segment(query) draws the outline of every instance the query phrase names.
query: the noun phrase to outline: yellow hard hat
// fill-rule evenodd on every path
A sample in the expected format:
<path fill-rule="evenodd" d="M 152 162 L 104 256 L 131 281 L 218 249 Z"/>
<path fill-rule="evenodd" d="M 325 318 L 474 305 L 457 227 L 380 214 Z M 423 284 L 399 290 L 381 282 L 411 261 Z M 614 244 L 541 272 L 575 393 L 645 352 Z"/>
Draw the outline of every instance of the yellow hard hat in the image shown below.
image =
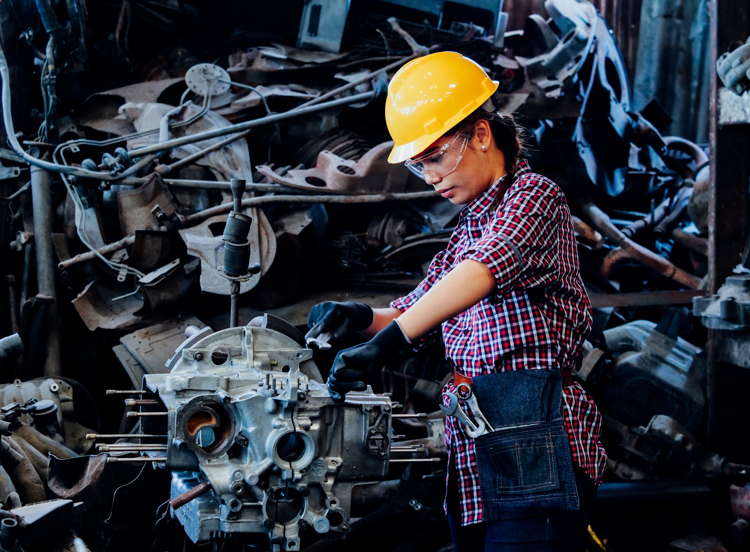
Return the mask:
<path fill-rule="evenodd" d="M 420 153 L 447 131 L 456 125 L 484 103 L 497 90 L 499 82 L 491 80 L 477 63 L 455 52 L 438 52 L 412 60 L 396 73 L 389 84 L 385 110 L 387 128 L 395 144 L 388 158 L 389 163 L 399 163 Z"/>

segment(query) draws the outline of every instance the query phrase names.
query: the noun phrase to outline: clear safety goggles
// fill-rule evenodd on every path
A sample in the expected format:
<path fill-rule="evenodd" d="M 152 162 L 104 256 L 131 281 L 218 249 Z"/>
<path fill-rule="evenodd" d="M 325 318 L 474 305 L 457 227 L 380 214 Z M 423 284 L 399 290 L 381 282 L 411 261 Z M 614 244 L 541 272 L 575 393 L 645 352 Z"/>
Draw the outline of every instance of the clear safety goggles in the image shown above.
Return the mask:
<path fill-rule="evenodd" d="M 456 133 L 450 140 L 438 148 L 430 150 L 426 153 L 405 161 L 405 166 L 413 173 L 417 176 L 425 180 L 428 178 L 435 179 L 440 179 L 444 178 L 456 170 L 463 157 L 465 151 L 469 140 L 469 135 L 462 133 Z"/>

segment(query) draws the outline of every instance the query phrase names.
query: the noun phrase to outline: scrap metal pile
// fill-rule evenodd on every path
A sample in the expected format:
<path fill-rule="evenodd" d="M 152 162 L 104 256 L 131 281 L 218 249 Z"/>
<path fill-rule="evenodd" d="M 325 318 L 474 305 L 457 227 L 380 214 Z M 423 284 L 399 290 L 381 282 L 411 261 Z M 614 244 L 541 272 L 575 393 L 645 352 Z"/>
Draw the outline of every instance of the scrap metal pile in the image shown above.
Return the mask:
<path fill-rule="evenodd" d="M 746 479 L 741 469 L 703 448 L 699 441 L 705 429 L 705 370 L 699 329 L 691 328 L 687 311 L 662 306 L 698 297 L 707 269 L 708 156 L 699 145 L 662 133 L 669 119 L 653 104 L 641 113 L 632 112 L 628 76 L 607 24 L 589 2 L 546 0 L 545 13 L 529 16 L 523 29 L 505 31 L 501 0 L 481 9 L 447 12 L 435 1 L 422 12 L 405 10 L 401 2 L 373 2 L 367 10 L 349 2 L 308 3 L 296 13 L 296 47 L 287 27 L 268 26 L 277 7 L 238 28 L 226 22 L 234 15 L 189 2 L 122 2 L 118 7 L 38 0 L 17 13 L 0 3 L 4 34 L 0 55 L 3 119 L 8 148 L 0 148 L 2 268 L 8 293 L 3 298 L 2 335 L 19 334 L 26 350 L 0 357 L 3 378 L 14 385 L 76 390 L 76 396 L 100 392 L 122 367 L 134 389 L 120 428 L 98 436 L 100 456 L 62 464 L 61 441 L 78 454 L 91 451 L 72 421 L 51 434 L 39 411 L 48 397 L 5 398 L 1 424 L 10 424 L 0 457 L 1 515 L 19 522 L 18 507 L 49 498 L 91 500 L 96 482 L 134 479 L 134 487 L 154 481 L 141 474 L 152 464 L 174 472 L 150 538 L 157 550 L 177 550 L 184 540 L 266 545 L 275 550 L 335 550 L 341 543 L 330 535 L 382 540 L 383 549 L 404 550 L 418 541 L 424 550 L 438 550 L 444 535 L 440 505 L 445 466 L 440 390 L 450 376 L 441 342 L 391 364 L 370 379 L 371 389 L 335 405 L 323 386 L 332 355 L 307 349 L 296 327 L 270 315 L 250 323 L 239 314 L 298 305 L 294 325 L 303 326 L 305 300 L 335 291 L 374 295 L 384 302 L 414 288 L 431 257 L 446 245 L 460 208 L 440 199 L 402 166 L 386 163 L 390 144 L 382 113 L 388 80 L 405 62 L 431 51 L 453 50 L 475 59 L 500 85 L 497 100 L 524 124 L 530 166 L 562 185 L 573 213 L 582 273 L 595 308 L 595 324 L 578 377 L 604 411 L 610 477 L 631 480 L 665 476 Z M 21 454 L 13 442 L 31 424 L 56 443 L 51 463 L 21 443 L 36 476 L 32 492 L 7 469 Z M 87 520 L 89 546 L 118 551 L 113 494 Z M 386 521 L 396 528 L 386 536 L 372 529 Z M 72 386 L 62 375 L 88 382 Z M 167 25 L 173 34 L 148 32 Z"/>

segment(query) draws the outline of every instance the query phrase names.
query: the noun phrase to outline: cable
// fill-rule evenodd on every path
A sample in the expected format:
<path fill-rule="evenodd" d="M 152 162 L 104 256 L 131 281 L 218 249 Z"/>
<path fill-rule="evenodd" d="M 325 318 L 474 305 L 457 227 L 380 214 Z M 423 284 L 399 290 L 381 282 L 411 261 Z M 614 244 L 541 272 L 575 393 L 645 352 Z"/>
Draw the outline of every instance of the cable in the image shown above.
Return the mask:
<path fill-rule="evenodd" d="M 130 482 L 120 486 L 114 491 L 111 505 L 110 516 L 102 523 L 108 523 L 112 516 L 114 511 L 114 504 L 117 492 L 121 489 L 134 483 L 142 474 L 147 464 L 145 461 L 140 471 L 136 477 Z"/>

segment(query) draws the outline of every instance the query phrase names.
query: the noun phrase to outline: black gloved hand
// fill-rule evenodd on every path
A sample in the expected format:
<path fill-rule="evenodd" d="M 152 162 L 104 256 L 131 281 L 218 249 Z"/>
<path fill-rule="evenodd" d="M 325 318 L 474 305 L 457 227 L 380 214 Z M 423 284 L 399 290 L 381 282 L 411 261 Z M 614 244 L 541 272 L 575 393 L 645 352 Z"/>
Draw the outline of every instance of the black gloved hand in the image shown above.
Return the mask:
<path fill-rule="evenodd" d="M 330 334 L 330 339 L 335 340 L 353 333 L 367 329 L 373 323 L 374 317 L 372 308 L 363 303 L 326 301 L 315 305 L 311 310 L 308 319 L 308 325 L 310 329 L 305 336 L 306 340 L 316 338 L 322 334 Z"/>
<path fill-rule="evenodd" d="M 331 395 L 336 401 L 343 401 L 345 393 L 352 391 L 363 391 L 367 387 L 362 379 L 365 373 L 371 369 L 381 367 L 400 350 L 406 348 L 410 343 L 398 324 L 393 321 L 366 343 L 338 352 L 330 372 L 327 384 Z"/>

